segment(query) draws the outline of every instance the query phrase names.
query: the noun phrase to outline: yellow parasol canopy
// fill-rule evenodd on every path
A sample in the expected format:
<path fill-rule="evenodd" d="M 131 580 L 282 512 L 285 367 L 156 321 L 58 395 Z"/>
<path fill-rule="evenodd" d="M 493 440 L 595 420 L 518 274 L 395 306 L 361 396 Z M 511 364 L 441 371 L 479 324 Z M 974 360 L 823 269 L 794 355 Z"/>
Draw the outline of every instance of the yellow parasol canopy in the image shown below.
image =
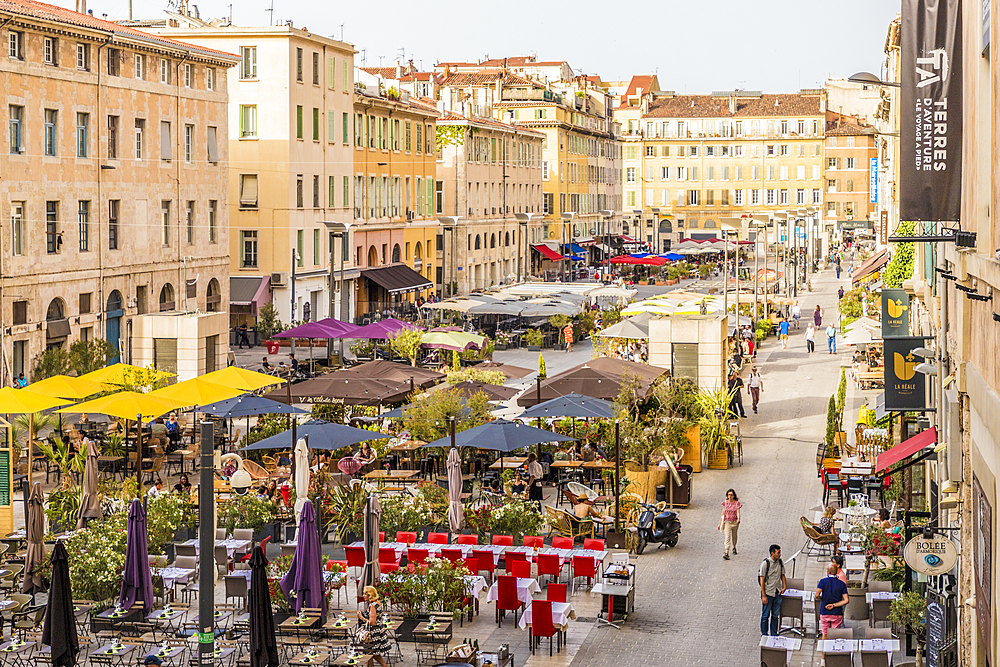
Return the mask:
<path fill-rule="evenodd" d="M 48 396 L 71 399 L 82 399 L 105 390 L 104 385 L 98 382 L 66 375 L 56 375 L 30 384 L 27 390 Z"/>
<path fill-rule="evenodd" d="M 244 391 L 253 391 L 285 382 L 285 380 L 269 375 L 233 366 L 200 376 L 199 379 L 218 385 Z"/>
<path fill-rule="evenodd" d="M 134 371 L 138 373 L 151 371 L 156 374 L 157 379 L 161 378 L 174 376 L 174 374 L 164 371 L 158 371 L 154 369 L 149 369 L 122 363 L 111 365 L 80 376 L 83 379 L 104 384 L 119 385 L 124 384 L 127 380 L 125 376 L 128 371 Z"/>
<path fill-rule="evenodd" d="M 103 414 L 124 419 L 130 419 L 135 420 L 140 414 L 142 418 L 160 416 L 172 410 L 185 407 L 183 402 L 153 396 L 137 392 L 123 391 L 118 393 L 77 404 L 56 411 L 62 413 L 82 413 L 80 412 Z"/>
<path fill-rule="evenodd" d="M 245 390 L 225 386 L 205 380 L 206 375 L 179 383 L 160 388 L 145 395 L 152 397 L 183 402 L 186 407 L 202 405 L 209 405 L 218 401 L 229 399 L 244 394 Z"/>
<path fill-rule="evenodd" d="M 38 412 L 63 405 L 70 402 L 61 398 L 56 398 L 25 389 L 18 389 L 6 387 L 0 389 L 0 414 L 22 414 Z"/>

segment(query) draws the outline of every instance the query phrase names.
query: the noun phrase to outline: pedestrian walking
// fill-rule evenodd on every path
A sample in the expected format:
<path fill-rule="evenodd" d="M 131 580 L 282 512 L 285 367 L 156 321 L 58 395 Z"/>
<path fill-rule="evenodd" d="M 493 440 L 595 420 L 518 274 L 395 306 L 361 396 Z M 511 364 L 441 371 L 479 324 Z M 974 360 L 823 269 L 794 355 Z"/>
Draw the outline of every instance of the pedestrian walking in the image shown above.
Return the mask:
<path fill-rule="evenodd" d="M 830 354 L 836 354 L 836 329 L 832 323 L 827 326 L 826 332 L 827 337 L 828 341 L 828 348 Z"/>
<path fill-rule="evenodd" d="M 562 332 L 567 351 L 568 352 L 572 352 L 573 332 L 573 328 L 571 324 L 567 324 L 564 328 Z"/>
<path fill-rule="evenodd" d="M 798 303 L 793 305 L 792 312 L 792 318 L 794 322 L 796 330 L 799 328 L 799 323 L 801 316 L 801 308 Z"/>
<path fill-rule="evenodd" d="M 838 260 L 836 264 L 836 276 L 838 280 L 841 278 L 841 266 L 839 260 Z"/>
<path fill-rule="evenodd" d="M 838 300 L 842 300 L 845 293 L 843 286 L 841 286 L 838 290 Z"/>
<path fill-rule="evenodd" d="M 819 328 L 822 323 L 822 316 L 823 314 L 820 306 L 818 304 L 813 313 L 813 320 L 816 327 Z"/>
<path fill-rule="evenodd" d="M 781 547 L 775 543 L 769 546 L 769 557 L 764 559 L 759 569 L 759 582 L 761 591 L 762 611 L 760 621 L 761 634 L 777 636 L 780 624 L 780 613 L 783 593 L 787 587 L 784 564 L 781 558 Z"/>
<path fill-rule="evenodd" d="M 849 603 L 849 598 L 846 584 L 838 576 L 838 565 L 831 562 L 827 567 L 827 576 L 818 582 L 816 593 L 816 604 L 820 605 L 820 625 L 823 639 L 826 639 L 828 632 L 831 628 L 840 628 L 844 620 L 844 607 Z"/>
<path fill-rule="evenodd" d="M 789 330 L 789 322 L 784 317 L 779 324 L 779 338 L 782 345 L 782 349 L 787 349 L 787 345 Z"/>
<path fill-rule="evenodd" d="M 238 341 L 239 349 L 243 349 L 244 343 L 247 347 L 251 348 L 253 347 L 250 342 L 248 338 L 248 327 L 245 321 L 239 325 L 238 330 Z"/>
<path fill-rule="evenodd" d="M 718 529 L 724 532 L 725 540 L 725 552 L 723 557 L 726 561 L 730 559 L 730 548 L 732 551 L 733 555 L 737 555 L 737 549 L 738 529 L 741 519 L 741 515 L 740 511 L 742 506 L 734 489 L 729 489 L 726 493 L 726 498 L 722 503 L 723 508 Z"/>
<path fill-rule="evenodd" d="M 730 375 L 728 384 L 728 388 L 732 395 L 730 402 L 730 413 L 735 417 L 746 418 L 746 414 L 742 402 L 742 388 L 744 385 L 743 381 L 734 370 Z"/>
<path fill-rule="evenodd" d="M 814 341 L 816 329 L 812 323 L 809 323 L 805 334 L 805 338 L 807 345 L 807 353 L 812 353 L 815 349 L 815 341 Z"/>
<path fill-rule="evenodd" d="M 752 408 L 754 413 L 758 414 L 758 406 L 760 395 L 762 388 L 762 379 L 757 367 L 753 365 L 748 379 L 747 384 L 752 400 Z"/>

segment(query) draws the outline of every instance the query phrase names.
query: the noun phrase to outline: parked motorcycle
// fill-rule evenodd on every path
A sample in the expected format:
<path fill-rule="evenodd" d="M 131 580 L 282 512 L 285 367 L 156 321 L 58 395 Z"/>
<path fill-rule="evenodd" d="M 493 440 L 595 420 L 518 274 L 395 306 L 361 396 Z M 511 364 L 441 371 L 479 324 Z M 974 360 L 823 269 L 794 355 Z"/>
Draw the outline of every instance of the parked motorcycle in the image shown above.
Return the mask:
<path fill-rule="evenodd" d="M 636 553 L 641 554 L 648 543 L 656 543 L 670 547 L 676 546 L 681 528 L 679 516 L 676 512 L 666 509 L 666 503 L 659 503 L 655 505 L 644 503 L 639 503 L 642 508 L 637 524 L 638 541 L 636 547 Z"/>

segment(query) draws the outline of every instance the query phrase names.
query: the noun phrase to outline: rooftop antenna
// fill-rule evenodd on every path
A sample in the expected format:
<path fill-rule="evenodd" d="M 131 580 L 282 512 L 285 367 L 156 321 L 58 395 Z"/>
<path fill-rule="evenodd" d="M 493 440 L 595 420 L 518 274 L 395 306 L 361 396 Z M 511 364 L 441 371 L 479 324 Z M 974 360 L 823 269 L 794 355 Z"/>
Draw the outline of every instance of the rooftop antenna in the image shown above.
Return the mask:
<path fill-rule="evenodd" d="M 405 47 L 402 47 L 397 50 L 397 53 L 399 57 L 400 62 L 406 63 L 406 60 Z"/>
<path fill-rule="evenodd" d="M 366 49 L 362 49 L 361 52 L 361 58 L 362 66 L 363 68 L 366 64 Z"/>
<path fill-rule="evenodd" d="M 340 24 L 340 41 L 344 41 L 344 24 Z"/>
<path fill-rule="evenodd" d="M 384 56 L 380 55 L 379 57 L 378 55 L 379 61 L 379 66 L 381 69 L 382 65 L 382 62 L 384 58 Z"/>
<path fill-rule="evenodd" d="M 274 9 L 273 4 L 273 0 L 272 1 L 269 8 L 268 8 L 264 10 L 270 13 L 270 18 L 269 25 L 273 27 L 273 13 Z"/>

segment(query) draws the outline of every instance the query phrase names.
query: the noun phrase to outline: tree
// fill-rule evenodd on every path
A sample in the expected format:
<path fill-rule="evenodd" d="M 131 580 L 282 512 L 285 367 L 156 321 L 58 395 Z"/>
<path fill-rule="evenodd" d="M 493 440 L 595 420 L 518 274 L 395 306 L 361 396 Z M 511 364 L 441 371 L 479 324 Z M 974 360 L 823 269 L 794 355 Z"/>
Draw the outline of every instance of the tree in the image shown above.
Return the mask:
<path fill-rule="evenodd" d="M 286 326 L 281 321 L 277 310 L 273 303 L 269 302 L 262 307 L 258 313 L 257 326 L 257 330 L 261 338 L 266 340 L 285 330 Z"/>
<path fill-rule="evenodd" d="M 546 366 L 544 358 L 540 352 L 539 356 L 538 367 L 538 377 L 543 380 L 547 378 Z"/>
<path fill-rule="evenodd" d="M 69 352 L 61 347 L 54 347 L 48 349 L 36 356 L 33 362 L 32 375 L 32 381 L 36 381 L 48 378 L 56 375 L 67 374 L 71 369 Z"/>
<path fill-rule="evenodd" d="M 901 288 L 904 280 L 911 278 L 913 274 L 914 262 L 914 248 L 912 242 L 896 242 L 895 254 L 883 272 L 882 276 L 884 287 Z M 915 232 L 915 223 L 911 221 L 901 222 L 897 230 L 897 236 L 913 236 Z"/>
<path fill-rule="evenodd" d="M 465 430 L 484 423 L 490 419 L 491 408 L 487 395 L 481 391 L 464 400 L 462 393 L 449 389 L 442 389 L 430 393 L 426 393 L 417 398 L 410 407 L 405 410 L 403 419 L 404 425 L 414 439 L 430 442 L 448 434 L 450 417 L 455 417 L 456 431 Z"/>
<path fill-rule="evenodd" d="M 396 353 L 409 359 L 412 366 L 416 367 L 416 360 L 422 348 L 423 331 L 415 327 L 406 327 L 398 331 L 390 336 L 390 343 L 392 348 Z"/>
<path fill-rule="evenodd" d="M 105 339 L 92 339 L 88 341 L 77 340 L 69 347 L 69 368 L 79 376 L 101 368 L 105 367 L 109 359 L 118 356 L 118 350 Z"/>

